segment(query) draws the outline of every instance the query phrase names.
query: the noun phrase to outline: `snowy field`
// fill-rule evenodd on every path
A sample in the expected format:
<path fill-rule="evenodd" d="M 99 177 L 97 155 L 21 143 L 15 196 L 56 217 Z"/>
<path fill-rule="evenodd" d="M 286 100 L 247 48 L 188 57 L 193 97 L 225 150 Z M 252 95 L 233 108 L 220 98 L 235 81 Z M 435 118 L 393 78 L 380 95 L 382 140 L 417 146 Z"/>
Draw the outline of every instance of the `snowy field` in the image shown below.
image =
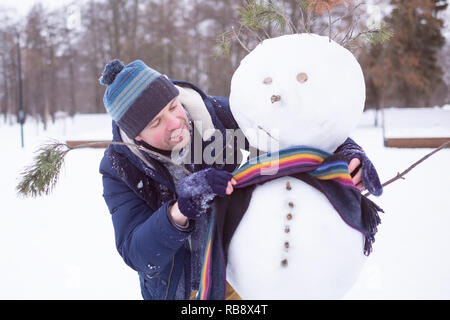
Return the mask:
<path fill-rule="evenodd" d="M 17 196 L 15 190 L 21 169 L 30 163 L 35 149 L 49 138 L 60 139 L 110 139 L 110 118 L 105 115 L 79 115 L 72 119 L 60 119 L 46 131 L 30 119 L 24 127 L 25 148 L 21 149 L 20 126 L 5 124 L 1 118 L 0 127 L 2 157 L 0 159 L 0 190 L 1 210 L 0 241 L 2 254 L 0 266 L 0 299 L 141 299 L 137 273 L 125 265 L 115 248 L 113 229 L 110 216 L 102 197 L 102 186 L 98 166 L 103 153 L 101 149 L 77 150 L 69 153 L 58 184 L 51 195 L 35 199 L 24 199 Z M 373 250 L 357 283 L 344 299 L 450 299 L 450 149 L 445 149 L 434 155 L 409 173 L 406 178 L 387 186 L 383 195 L 372 199 L 385 210 Z M 352 136 L 365 150 L 374 163 L 383 183 L 432 150 L 430 149 L 390 149 L 382 146 L 381 128 L 372 127 L 374 114 L 367 112 Z M 450 137 L 450 107 L 411 111 L 392 109 L 386 111 L 387 133 L 393 136 L 443 136 Z"/>

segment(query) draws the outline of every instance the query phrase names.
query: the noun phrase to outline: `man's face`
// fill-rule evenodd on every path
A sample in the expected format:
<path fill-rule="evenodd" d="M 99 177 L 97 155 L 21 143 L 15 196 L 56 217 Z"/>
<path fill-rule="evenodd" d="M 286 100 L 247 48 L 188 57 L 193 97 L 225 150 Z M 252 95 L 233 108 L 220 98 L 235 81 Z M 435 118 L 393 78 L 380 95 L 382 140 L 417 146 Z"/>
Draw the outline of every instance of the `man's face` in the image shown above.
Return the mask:
<path fill-rule="evenodd" d="M 168 150 L 179 149 L 185 146 L 190 141 L 190 134 L 187 116 L 180 102 L 176 96 L 175 98 L 168 103 L 149 123 L 140 133 L 135 139 L 138 141 L 143 141 L 156 148 L 163 150 Z"/>

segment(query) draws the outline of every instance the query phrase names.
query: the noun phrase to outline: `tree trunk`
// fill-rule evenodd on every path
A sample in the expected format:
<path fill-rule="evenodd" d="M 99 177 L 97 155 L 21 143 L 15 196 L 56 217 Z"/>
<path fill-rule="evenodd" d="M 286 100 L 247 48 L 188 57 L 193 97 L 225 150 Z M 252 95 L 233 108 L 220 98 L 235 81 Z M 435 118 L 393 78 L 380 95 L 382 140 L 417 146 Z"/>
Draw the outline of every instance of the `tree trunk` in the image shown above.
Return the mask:
<path fill-rule="evenodd" d="M 4 54 L 1 55 L 2 59 L 3 79 L 3 93 L 4 91 L 2 102 L 2 112 L 4 115 L 4 121 L 6 124 L 8 110 L 9 102 L 9 90 L 8 85 L 6 67 L 7 69 L 6 63 L 6 59 Z"/>
<path fill-rule="evenodd" d="M 114 52 L 113 56 L 120 57 L 122 53 L 121 51 L 120 40 L 120 29 L 119 24 L 120 26 L 120 20 L 119 5 L 118 0 L 112 0 L 111 2 L 113 18 L 113 32 L 114 48 Z"/>
<path fill-rule="evenodd" d="M 382 129 L 383 145 L 386 146 L 386 142 L 385 125 L 385 114 L 384 110 L 385 98 L 385 91 L 384 89 L 381 91 L 380 106 L 382 118 Z"/>
<path fill-rule="evenodd" d="M 76 97 L 75 92 L 76 94 L 76 87 L 75 83 L 76 79 L 75 78 L 74 65 L 73 58 L 74 60 L 72 49 L 70 46 L 70 52 L 68 68 L 69 68 L 69 87 L 70 93 L 69 91 L 70 99 L 70 107 L 69 114 L 71 117 L 74 116 L 77 110 Z"/>

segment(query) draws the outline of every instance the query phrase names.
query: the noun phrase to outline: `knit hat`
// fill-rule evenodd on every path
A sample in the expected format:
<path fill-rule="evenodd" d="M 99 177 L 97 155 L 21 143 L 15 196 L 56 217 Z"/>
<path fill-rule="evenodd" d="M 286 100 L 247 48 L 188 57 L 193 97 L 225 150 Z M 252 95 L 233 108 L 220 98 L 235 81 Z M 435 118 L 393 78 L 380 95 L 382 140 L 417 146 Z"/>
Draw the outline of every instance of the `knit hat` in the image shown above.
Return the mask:
<path fill-rule="evenodd" d="M 104 104 L 108 113 L 122 130 L 129 136 L 127 137 L 134 139 L 163 108 L 173 99 L 180 94 L 178 90 L 166 76 L 150 68 L 141 60 L 137 60 L 125 66 L 121 61 L 115 59 L 106 65 L 101 77 L 99 78 L 100 83 L 107 86 L 103 99 Z"/>

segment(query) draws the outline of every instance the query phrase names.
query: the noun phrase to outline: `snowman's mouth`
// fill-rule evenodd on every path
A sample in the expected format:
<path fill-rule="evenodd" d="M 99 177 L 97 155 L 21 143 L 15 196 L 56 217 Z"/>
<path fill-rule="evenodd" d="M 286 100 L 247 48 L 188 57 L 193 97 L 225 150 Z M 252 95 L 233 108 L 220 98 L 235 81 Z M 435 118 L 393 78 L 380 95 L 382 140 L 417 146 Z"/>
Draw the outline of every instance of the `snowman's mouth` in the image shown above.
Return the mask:
<path fill-rule="evenodd" d="M 262 127 L 263 126 L 258 125 L 257 128 L 264 132 L 266 134 L 272 139 L 276 141 L 277 141 L 279 140 L 275 138 L 269 133 L 270 132 Z"/>

